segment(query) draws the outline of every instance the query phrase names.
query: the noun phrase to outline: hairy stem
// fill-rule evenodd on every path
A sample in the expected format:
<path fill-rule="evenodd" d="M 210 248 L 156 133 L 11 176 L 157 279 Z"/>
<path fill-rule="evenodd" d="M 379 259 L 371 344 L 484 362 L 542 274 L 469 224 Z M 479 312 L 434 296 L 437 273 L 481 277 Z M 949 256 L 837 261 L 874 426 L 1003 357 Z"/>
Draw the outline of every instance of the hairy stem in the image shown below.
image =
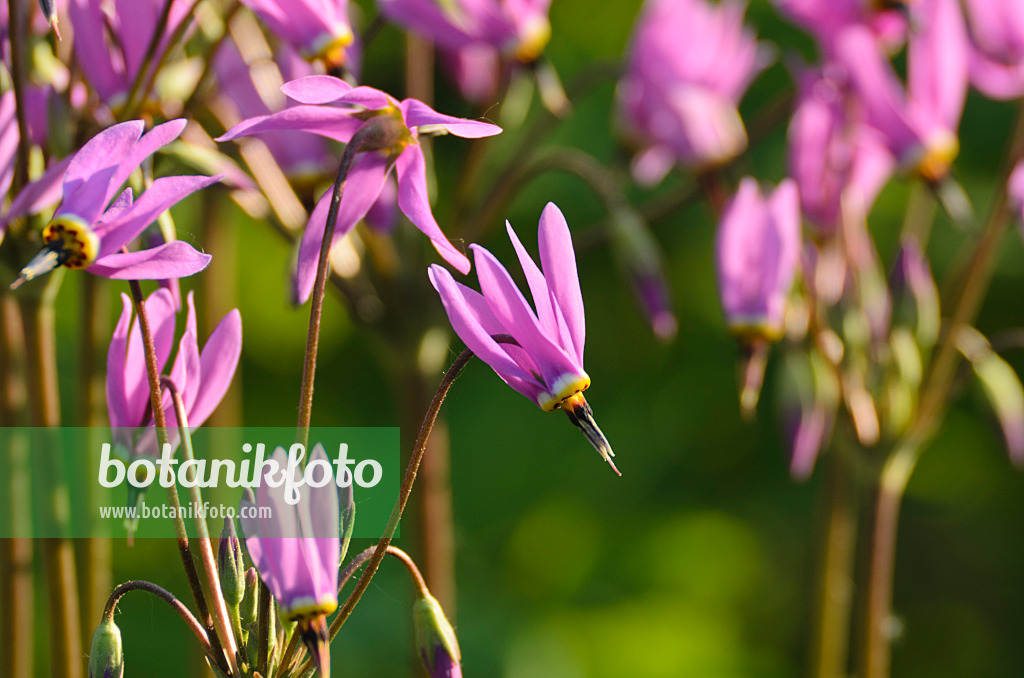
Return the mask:
<path fill-rule="evenodd" d="M 220 586 L 217 565 L 213 552 L 205 517 L 197 512 L 195 520 L 200 553 L 208 590 L 213 600 L 212 616 L 233 673 L 238 674 L 238 665 L 237 661 L 238 647 L 232 629 L 230 616 Z M 184 403 L 176 386 L 170 378 L 165 377 L 160 380 L 171 396 L 178 425 L 183 453 L 186 462 L 195 461 Z M 200 489 L 195 483 L 195 471 L 193 467 L 190 479 L 192 485 L 190 489 L 193 504 L 197 507 L 202 506 L 203 502 Z"/>
<path fill-rule="evenodd" d="M 130 591 L 142 591 L 153 595 L 167 603 L 182 619 L 199 642 L 211 664 L 216 664 L 216 656 L 212 648 L 206 631 L 203 626 L 187 607 L 172 594 L 158 585 L 142 580 L 132 580 L 116 586 L 108 598 L 102 614 L 103 621 L 113 621 L 113 617 L 120 599 Z"/>
<path fill-rule="evenodd" d="M 181 506 L 176 484 L 171 484 L 167 489 L 167 496 L 173 510 L 177 544 L 180 556 L 200 618 L 207 629 L 208 636 L 218 658 L 218 665 L 224 671 L 228 673 L 229 667 L 219 642 L 206 601 L 201 582 L 192 554 L 186 528 L 182 517 Z M 159 444 L 161 449 L 169 443 L 165 416 L 162 405 L 159 369 L 157 365 L 155 348 L 149 323 L 145 310 L 141 287 L 138 281 L 129 281 L 131 296 L 138 321 L 143 342 L 151 404 Z"/>

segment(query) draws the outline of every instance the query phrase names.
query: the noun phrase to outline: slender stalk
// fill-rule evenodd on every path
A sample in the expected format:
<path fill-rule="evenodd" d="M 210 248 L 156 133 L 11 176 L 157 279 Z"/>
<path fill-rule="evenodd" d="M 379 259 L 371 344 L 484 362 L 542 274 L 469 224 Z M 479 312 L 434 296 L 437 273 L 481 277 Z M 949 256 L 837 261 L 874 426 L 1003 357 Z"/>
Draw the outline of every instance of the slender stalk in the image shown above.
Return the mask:
<path fill-rule="evenodd" d="M 423 576 L 413 560 L 405 551 L 393 546 L 389 546 L 387 550 L 387 555 L 394 557 L 403 563 L 414 583 L 420 595 L 430 595 L 430 591 Z"/>
<path fill-rule="evenodd" d="M 205 519 L 201 514 L 197 512 L 195 520 L 199 546 L 208 590 L 213 600 L 212 615 L 223 645 L 227 653 L 229 663 L 234 674 L 239 674 L 237 661 L 238 647 L 231 626 L 231 620 L 220 586 L 217 567 Z M 166 377 L 161 379 L 162 386 L 167 389 L 171 396 L 178 425 L 181 445 L 186 462 L 195 461 L 185 408 L 180 392 L 172 380 Z M 190 490 L 193 503 L 196 507 L 202 506 L 203 502 L 200 489 L 195 483 L 194 469 L 189 480 L 193 481 Z"/>
<path fill-rule="evenodd" d="M 204 595 L 200 578 L 195 565 L 186 530 L 181 514 L 181 506 L 176 484 L 172 484 L 167 490 L 168 499 L 174 511 L 174 522 L 179 553 L 200 618 L 207 629 L 208 636 L 218 658 L 218 665 L 225 672 L 229 672 L 229 666 L 220 645 Z M 157 365 L 155 348 L 149 323 L 145 310 L 141 287 L 138 281 L 128 281 L 143 343 L 153 416 L 160 447 L 168 443 L 166 420 L 162 406 L 159 370 Z"/>
<path fill-rule="evenodd" d="M 828 456 L 829 468 L 823 498 L 826 504 L 822 526 L 824 534 L 817 587 L 817 607 L 815 615 L 814 642 L 811 661 L 811 675 L 817 678 L 841 678 L 848 675 L 849 640 L 850 622 L 853 597 L 853 579 L 857 526 L 857 512 L 855 492 L 847 465 L 841 453 Z"/>
<path fill-rule="evenodd" d="M 24 38 L 28 33 L 27 15 L 22 16 L 21 8 L 29 5 L 18 0 L 8 0 L 8 16 L 11 59 L 11 77 L 15 100 L 16 116 L 19 134 L 12 186 L 10 195 L 15 195 L 28 181 L 30 141 L 27 122 L 24 96 L 25 62 Z"/>
<path fill-rule="evenodd" d="M 131 591 L 142 591 L 153 595 L 167 603 L 182 619 L 199 642 L 211 664 L 216 664 L 216 658 L 205 629 L 199 621 L 184 604 L 168 591 L 153 583 L 141 580 L 132 580 L 116 586 L 108 598 L 102 614 L 103 621 L 107 622 L 112 621 L 117 606 L 123 596 Z"/>
<path fill-rule="evenodd" d="M 271 593 L 260 578 L 258 582 L 259 590 L 257 626 L 257 669 L 262 676 L 267 674 L 269 663 L 269 648 L 272 607 Z"/>
<path fill-rule="evenodd" d="M 41 545 L 48 596 L 48 625 L 51 648 L 51 675 L 57 678 L 79 678 L 82 674 L 82 642 L 74 556 L 71 542 L 65 533 L 68 520 L 68 492 L 62 459 L 56 446 L 46 441 L 40 447 L 44 458 L 36 460 L 49 471 L 44 479 L 38 472 L 33 487 L 39 519 L 47 536 L 41 540 Z M 29 400 L 30 422 L 34 427 L 58 427 L 60 420 L 53 301 L 61 281 L 60 275 L 49 279 L 38 295 L 20 297 L 25 345 L 25 361 Z"/>
<path fill-rule="evenodd" d="M 77 399 L 77 426 L 88 428 L 102 425 L 100 411 L 103 383 L 98 353 L 103 341 L 104 322 L 109 306 L 98 276 L 83 276 L 81 291 L 82 295 L 79 336 Z M 100 615 L 112 584 L 112 543 L 110 539 L 89 537 L 74 540 L 76 558 L 81 576 L 79 587 L 82 627 L 87 630 L 92 622 Z M 109 503 L 109 492 L 96 483 L 89 483 L 84 499 L 86 514 L 93 515 L 89 508 Z M 85 470 L 87 463 L 84 459 L 78 470 Z"/>
<path fill-rule="evenodd" d="M 921 387 L 919 408 L 907 432 L 886 462 L 881 473 L 873 507 L 870 553 L 864 617 L 864 640 L 861 655 L 863 678 L 888 678 L 890 666 L 893 576 L 899 512 L 903 494 L 923 447 L 937 431 L 948 403 L 960 357 L 956 343 L 961 328 L 974 322 L 991 282 L 1001 243 L 1010 225 L 1011 215 L 1006 192 L 1007 179 L 1017 161 L 1024 156 L 1024 109 L 1021 109 L 997 185 L 997 191 L 984 229 L 960 281 L 958 292 L 946 306 L 954 308 Z"/>
<path fill-rule="evenodd" d="M 26 490 L 28 486 L 25 447 L 11 444 L 0 455 L 0 465 L 5 470 L 0 476 L 0 497 L 4 497 L 8 503 L 0 509 L 0 515 L 9 518 L 12 528 L 6 532 L 13 537 L 0 540 L 0 600 L 4 601 L 4 610 L 0 617 L 0 647 L 6 648 L 0 655 L 0 675 L 16 678 L 32 678 L 34 597 L 33 578 L 33 545 L 30 536 L 17 536 L 15 513 L 23 510 L 30 501 Z M 18 378 L 16 365 L 24 363 L 20 310 L 10 295 L 0 293 L 0 401 L 0 426 L 11 427 L 19 424 L 24 406 L 23 386 Z"/>
<path fill-rule="evenodd" d="M 188 25 L 191 14 L 198 2 L 194 3 L 187 14 L 183 17 L 174 35 L 169 40 L 158 60 L 158 51 L 169 24 L 170 16 L 175 0 L 166 0 L 164 5 L 142 61 L 129 90 L 122 113 L 124 119 L 131 119 L 135 117 L 147 97 L 164 56 L 168 53 L 173 45 L 180 39 Z"/>
<path fill-rule="evenodd" d="M 340 204 L 348 174 L 354 162 L 356 155 L 378 130 L 369 123 L 359 129 L 346 147 L 341 160 L 335 181 L 325 229 L 319 254 L 316 278 L 312 295 L 310 317 L 300 396 L 298 424 L 298 442 L 308 446 L 308 430 L 310 426 L 317 355 L 323 305 L 329 269 L 329 255 L 335 232 Z"/>

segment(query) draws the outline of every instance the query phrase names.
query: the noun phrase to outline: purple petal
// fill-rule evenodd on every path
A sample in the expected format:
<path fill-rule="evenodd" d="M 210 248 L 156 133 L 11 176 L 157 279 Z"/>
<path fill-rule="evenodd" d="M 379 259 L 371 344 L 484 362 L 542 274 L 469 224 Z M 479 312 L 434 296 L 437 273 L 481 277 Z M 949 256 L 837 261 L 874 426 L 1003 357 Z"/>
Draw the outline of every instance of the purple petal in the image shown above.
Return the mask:
<path fill-rule="evenodd" d="M 221 176 L 208 177 L 204 176 L 173 176 L 158 178 L 134 203 L 96 231 L 101 239 L 99 258 L 115 253 L 136 237 L 166 210 L 192 193 L 221 180 Z"/>
<path fill-rule="evenodd" d="M 401 107 L 407 126 L 411 128 L 423 126 L 439 126 L 444 128 L 448 133 L 465 138 L 482 138 L 497 135 L 503 131 L 500 127 L 490 123 L 459 118 L 438 113 L 425 104 L 415 99 L 407 99 L 402 102 Z"/>
<path fill-rule="evenodd" d="M 230 387 L 240 358 L 242 339 L 242 325 L 240 313 L 236 308 L 226 315 L 211 334 L 203 348 L 200 357 L 201 383 L 190 413 L 190 427 L 200 426 L 206 421 L 219 404 Z"/>
<path fill-rule="evenodd" d="M 137 318 L 131 326 L 126 354 L 124 378 L 126 401 L 126 419 L 131 427 L 144 426 L 143 416 L 150 402 L 150 393 L 145 356 L 139 323 Z M 157 370 L 162 371 L 173 346 L 176 319 L 173 301 L 167 291 L 158 289 L 144 301 L 144 307 L 153 339 Z"/>
<path fill-rule="evenodd" d="M 87 269 L 90 273 L 111 279 L 126 280 L 161 280 L 191 276 L 204 269 L 213 257 L 197 251 L 188 244 L 181 241 L 174 241 L 157 247 L 137 252 L 111 254 L 100 259 Z"/>
<path fill-rule="evenodd" d="M 509 222 L 506 222 L 506 230 L 518 257 L 529 287 L 536 311 L 542 327 L 549 336 L 560 337 L 559 324 L 551 292 L 541 270 L 527 252 Z M 571 339 L 567 333 L 564 339 L 569 341 L 571 346 Z"/>
<path fill-rule="evenodd" d="M 358 128 L 363 124 L 361 120 L 352 117 L 350 110 L 325 106 L 296 105 L 271 115 L 250 118 L 237 124 L 215 141 L 226 141 L 269 131 L 282 130 L 299 130 L 317 134 L 346 144 Z"/>
<path fill-rule="evenodd" d="M 428 270 L 428 277 L 439 295 L 455 332 L 471 351 L 495 370 L 499 375 L 515 377 L 524 380 L 530 380 L 530 376 L 526 373 L 510 358 L 499 344 L 492 338 L 492 334 L 507 333 L 507 329 L 493 315 L 483 298 L 477 293 L 456 282 L 449 271 L 440 265 L 434 264 Z M 470 301 L 475 297 L 477 302 L 474 306 Z"/>
<path fill-rule="evenodd" d="M 111 200 L 120 187 L 137 167 L 155 152 L 178 138 L 187 126 L 187 119 L 177 119 L 155 126 L 131 147 L 128 154 L 120 161 L 118 168 L 110 182 L 105 203 Z"/>
<path fill-rule="evenodd" d="M 474 244 L 473 249 L 482 293 L 495 317 L 504 325 L 520 345 L 535 361 L 547 386 L 552 387 L 561 377 L 571 374 L 579 374 L 583 371 L 575 356 L 568 353 L 543 331 L 533 311 L 529 306 L 505 269 L 486 249 Z"/>
<path fill-rule="evenodd" d="M 69 157 L 51 166 L 35 181 L 29 184 L 15 197 L 7 211 L 0 220 L 0 229 L 12 220 L 25 215 L 37 213 L 59 201 L 61 196 L 63 178 L 73 158 Z"/>
<path fill-rule="evenodd" d="M 951 131 L 956 129 L 964 106 L 968 85 L 968 37 L 959 6 L 956 0 L 933 0 L 926 3 L 920 14 L 925 21 L 924 29 L 912 37 L 908 50 L 908 90 L 911 101 L 926 111 L 929 119 Z"/>
<path fill-rule="evenodd" d="M 541 216 L 538 237 L 541 263 L 544 275 L 558 308 L 561 312 L 568 327 L 577 359 L 582 366 L 583 361 L 585 338 L 585 314 L 570 231 L 562 212 L 552 203 L 547 204 Z"/>
<path fill-rule="evenodd" d="M 415 226 L 430 238 L 437 250 L 446 261 L 462 273 L 467 274 L 471 267 L 468 258 L 448 241 L 433 217 L 429 203 L 426 180 L 426 167 L 422 150 L 418 144 L 412 144 L 404 149 L 397 159 L 396 167 L 398 178 L 398 202 L 401 210 Z"/>
<path fill-rule="evenodd" d="M 123 309 L 113 334 L 107 355 L 106 392 L 109 421 L 112 428 L 130 427 L 139 424 L 129 418 L 129 409 L 126 395 L 125 382 L 126 373 L 125 366 L 128 338 L 129 325 L 132 315 L 132 304 L 128 296 L 122 293 L 122 299 Z"/>
<path fill-rule="evenodd" d="M 318 587 L 320 593 L 336 595 L 338 566 L 340 559 L 340 515 L 337 488 L 333 479 L 320 488 L 310 487 L 309 492 L 310 531 L 313 536 L 320 567 L 321 581 Z M 317 460 L 328 462 L 324 447 L 317 442 L 310 457 L 310 461 Z"/>
<path fill-rule="evenodd" d="M 311 75 L 285 83 L 281 88 L 282 92 L 292 99 L 302 104 L 310 104 L 314 105 L 330 103 L 335 101 L 352 91 L 353 87 L 340 78 L 324 75 Z"/>
<path fill-rule="evenodd" d="M 360 155 L 349 173 L 340 203 L 332 247 L 352 229 L 367 213 L 382 191 L 388 172 L 388 160 L 383 154 L 371 152 Z M 311 214 L 301 241 L 296 271 L 295 290 L 297 303 L 305 303 L 311 293 L 315 281 L 321 246 L 326 227 L 333 190 L 329 190 L 320 200 Z"/>
<path fill-rule="evenodd" d="M 112 126 L 90 139 L 73 157 L 64 176 L 63 188 L 64 202 L 58 210 L 59 214 L 72 213 L 90 222 L 94 221 L 108 201 L 111 181 L 118 172 L 118 165 L 123 162 L 140 138 L 144 127 L 143 121 L 131 121 Z"/>

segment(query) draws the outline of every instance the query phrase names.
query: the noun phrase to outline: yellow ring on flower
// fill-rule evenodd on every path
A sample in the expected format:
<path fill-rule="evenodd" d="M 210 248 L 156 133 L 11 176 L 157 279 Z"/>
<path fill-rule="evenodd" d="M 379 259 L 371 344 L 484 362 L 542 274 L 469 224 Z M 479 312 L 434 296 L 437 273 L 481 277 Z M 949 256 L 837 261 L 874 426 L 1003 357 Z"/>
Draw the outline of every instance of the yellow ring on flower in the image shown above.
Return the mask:
<path fill-rule="evenodd" d="M 550 40 L 552 32 L 550 22 L 545 18 L 540 18 L 531 24 L 525 32 L 524 36 L 515 47 L 515 57 L 522 63 L 531 63 L 539 57 Z"/>
<path fill-rule="evenodd" d="M 553 411 L 559 408 L 563 402 L 589 388 L 591 381 L 586 373 L 580 374 L 568 374 L 559 378 L 552 387 L 551 392 L 543 394 L 538 398 L 538 405 L 545 411 Z"/>
<path fill-rule="evenodd" d="M 65 257 L 63 265 L 71 269 L 83 269 L 93 264 L 98 256 L 100 245 L 100 240 L 93 230 L 79 217 L 69 214 L 57 216 L 49 222 L 43 231 L 42 236 L 45 243 L 49 244 L 60 240 L 62 251 Z"/>
<path fill-rule="evenodd" d="M 336 597 L 326 596 L 318 601 L 312 598 L 305 597 L 294 599 L 287 610 L 282 607 L 281 612 L 282 617 L 287 621 L 294 621 L 305 618 L 311 618 L 319 616 L 327 616 L 334 612 L 338 605 Z"/>

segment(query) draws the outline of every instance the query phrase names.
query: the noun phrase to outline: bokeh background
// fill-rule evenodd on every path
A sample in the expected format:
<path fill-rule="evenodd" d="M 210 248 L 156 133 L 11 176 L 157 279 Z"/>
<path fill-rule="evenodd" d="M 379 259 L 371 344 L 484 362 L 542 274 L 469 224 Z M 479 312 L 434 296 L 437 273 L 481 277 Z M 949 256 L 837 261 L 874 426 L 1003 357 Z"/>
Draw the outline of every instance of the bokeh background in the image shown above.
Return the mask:
<path fill-rule="evenodd" d="M 820 548 L 822 473 L 801 484 L 791 480 L 777 420 L 777 361 L 771 362 L 757 422 L 741 421 L 736 394 L 736 346 L 724 328 L 715 290 L 712 251 L 714 216 L 699 199 L 651 224 L 666 256 L 680 329 L 669 346 L 655 341 L 608 246 L 583 247 L 577 254 L 589 328 L 586 367 L 594 382 L 587 396 L 618 455 L 622 478 L 616 477 L 561 414 L 545 414 L 500 382 L 484 364 L 472 364 L 456 384 L 444 408 L 451 444 L 458 583 L 457 626 L 466 675 L 512 678 L 672 678 L 789 677 L 806 672 L 816 557 Z M 1024 669 L 1024 475 L 1011 467 L 979 391 L 965 380 L 965 387 L 910 483 L 901 521 L 894 606 L 902 622 L 893 657 L 895 676 L 1019 676 Z M 212 317 L 237 304 L 244 319 L 244 353 L 230 411 L 249 425 L 293 424 L 309 310 L 288 303 L 289 251 L 274 231 L 220 197 L 214 206 L 197 197 L 174 212 L 179 229 L 205 244 L 218 261 L 235 260 L 203 300 Z M 360 326 L 333 292 L 326 308 L 314 414 L 315 425 L 401 426 L 402 385 L 378 334 Z M 387 562 L 331 652 L 336 676 L 414 676 L 418 670 L 412 647 L 411 588 L 398 563 Z M 550 14 L 554 33 L 547 54 L 566 83 L 595 64 L 622 57 L 640 1 L 555 0 Z M 199 650 L 172 612 L 143 596 L 128 596 L 120 606 L 128 675 L 166 676 L 201 675 Z M 1015 111 L 1011 105 L 989 103 L 972 94 L 962 125 L 962 152 L 954 168 L 980 213 L 984 213 Z M 578 239 L 601 243 L 602 209 L 586 185 L 572 176 L 550 173 L 537 177 L 515 196 L 504 213 L 533 250 L 537 218 L 548 200 L 559 204 Z M 581 98 L 545 144 L 580 148 L 616 168 L 624 162 L 612 125 L 613 79 L 604 79 Z M 780 45 L 779 60 L 751 86 L 741 109 L 747 121 L 793 87 L 785 61 L 814 55 L 810 40 L 780 19 L 766 0 L 753 0 L 747 18 L 761 36 Z M 985 333 L 1015 327 L 1023 322 L 1024 265 L 1017 234 L 1007 240 L 979 326 Z M 172 543 L 140 538 L 132 548 L 115 543 L 115 581 L 144 577 L 188 597 Z M 372 44 L 365 58 L 364 82 L 399 95 L 404 89 L 404 35 L 388 26 Z M 80 276 L 67 275 L 58 313 L 64 411 L 71 412 Z M 776 126 L 726 174 L 734 181 L 747 173 L 774 183 L 785 175 L 785 124 Z M 891 262 L 910 186 L 898 179 L 883 192 L 869 222 L 884 261 Z M 435 141 L 438 221 L 446 226 L 467 146 L 454 138 Z M 940 281 L 971 237 L 940 214 L 928 252 Z M 690 188 L 693 179 L 677 173 L 654 192 L 631 191 L 636 206 Z M 440 73 L 437 82 L 437 110 L 473 116 Z M 514 255 L 498 221 L 479 240 L 510 265 Z M 493 172 L 522 138 L 512 128 L 495 141 L 486 172 Z M 424 295 L 415 312 L 445 328 L 438 299 Z M 412 515 L 398 544 L 416 554 L 418 542 Z M 1009 354 L 1011 362 L 1024 369 L 1024 356 Z M 229 227 L 235 236 L 210 243 Z M 450 336 L 450 358 L 462 349 Z M 412 434 L 403 430 L 404 449 L 411 447 Z"/>

